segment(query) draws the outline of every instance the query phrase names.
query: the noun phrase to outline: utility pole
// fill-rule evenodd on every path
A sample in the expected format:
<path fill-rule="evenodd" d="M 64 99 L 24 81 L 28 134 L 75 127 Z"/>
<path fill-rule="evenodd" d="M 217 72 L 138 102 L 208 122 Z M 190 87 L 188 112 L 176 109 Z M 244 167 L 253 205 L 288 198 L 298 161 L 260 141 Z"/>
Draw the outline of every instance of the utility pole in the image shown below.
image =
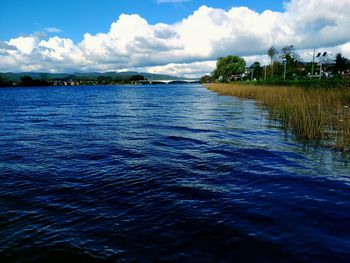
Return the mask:
<path fill-rule="evenodd" d="M 287 64 L 287 60 L 285 60 L 284 67 L 284 82 L 286 79 L 286 70 Z"/>
<path fill-rule="evenodd" d="M 322 76 L 321 72 L 322 74 L 322 58 L 326 57 L 328 52 L 327 51 L 322 53 L 324 54 L 322 55 L 320 55 L 320 61 L 319 59 L 320 63 L 320 74 L 319 78 L 321 81 Z"/>
<path fill-rule="evenodd" d="M 251 82 L 253 80 L 254 68 L 254 64 L 252 65 L 251 76 Z"/>
<path fill-rule="evenodd" d="M 264 68 L 265 68 L 264 77 L 265 82 L 266 81 L 267 75 L 267 69 L 266 64 Z"/>

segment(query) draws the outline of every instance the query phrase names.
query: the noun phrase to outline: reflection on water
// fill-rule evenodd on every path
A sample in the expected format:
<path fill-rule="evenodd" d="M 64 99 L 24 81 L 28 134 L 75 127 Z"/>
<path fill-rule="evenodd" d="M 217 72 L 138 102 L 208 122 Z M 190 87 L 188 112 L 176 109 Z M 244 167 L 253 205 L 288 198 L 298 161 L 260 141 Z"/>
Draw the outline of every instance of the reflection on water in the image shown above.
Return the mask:
<path fill-rule="evenodd" d="M 118 261 L 153 262 L 157 260 L 187 262 L 243 262 L 346 261 L 350 255 L 350 170 L 348 160 L 332 150 L 302 145 L 270 123 L 252 101 L 219 96 L 198 85 L 154 85 L 156 86 L 65 87 L 0 89 L 0 261 L 61 261 L 67 259 L 90 261 Z"/>

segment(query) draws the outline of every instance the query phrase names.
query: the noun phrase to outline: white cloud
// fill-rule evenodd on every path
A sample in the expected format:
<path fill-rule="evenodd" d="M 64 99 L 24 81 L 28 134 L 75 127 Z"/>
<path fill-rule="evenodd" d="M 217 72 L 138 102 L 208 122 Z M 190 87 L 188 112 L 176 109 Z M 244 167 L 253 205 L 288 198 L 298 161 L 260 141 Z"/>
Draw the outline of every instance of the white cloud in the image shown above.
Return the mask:
<path fill-rule="evenodd" d="M 50 33 L 61 33 L 62 31 L 62 30 L 56 27 L 49 27 L 45 28 L 46 31 Z"/>
<path fill-rule="evenodd" d="M 350 42 L 347 43 L 340 46 L 340 52 L 344 55 L 342 56 L 347 56 L 345 57 L 350 58 Z"/>
<path fill-rule="evenodd" d="M 139 68 L 134 68 L 131 70 L 135 71 L 152 73 L 159 74 L 165 74 L 177 76 L 181 76 L 189 78 L 195 78 L 199 76 L 201 76 L 205 74 L 210 74 L 213 70 L 216 64 L 216 60 L 211 60 L 213 61 L 208 61 L 188 63 L 172 63 L 162 66 L 143 67 Z"/>
<path fill-rule="evenodd" d="M 24 37 L 22 36 L 14 39 L 12 39 L 7 43 L 9 44 L 16 47 L 20 53 L 27 55 L 30 54 L 37 45 L 38 43 L 38 38 L 31 36 Z"/>
<path fill-rule="evenodd" d="M 226 10 L 202 6 L 191 15 L 173 24 L 149 24 L 147 20 L 136 14 L 128 15 L 122 13 L 116 21 L 112 23 L 108 32 L 93 35 L 89 33 L 84 34 L 83 39 L 80 43 L 75 43 L 69 39 L 61 38 L 57 36 L 44 40 L 36 35 L 14 38 L 4 42 L 0 47 L 1 71 L 26 71 L 30 70 L 41 71 L 102 71 L 136 69 L 143 71 L 175 74 L 186 76 L 197 76 L 212 71 L 215 65 L 215 61 L 218 57 L 232 54 L 243 56 L 249 64 L 256 60 L 267 63 L 266 50 L 273 45 L 279 48 L 286 45 L 295 45 L 303 53 L 302 57 L 307 60 L 312 58 L 307 54 L 314 48 L 326 48 L 335 52 L 342 52 L 345 56 L 350 57 L 350 38 L 348 31 L 350 24 L 350 17 L 347 12 L 350 8 L 350 0 L 337 1 L 333 0 L 293 0 L 285 4 L 284 12 L 265 11 L 258 13 L 245 7 L 236 7 Z M 60 29 L 48 27 L 45 31 L 59 33 Z"/>

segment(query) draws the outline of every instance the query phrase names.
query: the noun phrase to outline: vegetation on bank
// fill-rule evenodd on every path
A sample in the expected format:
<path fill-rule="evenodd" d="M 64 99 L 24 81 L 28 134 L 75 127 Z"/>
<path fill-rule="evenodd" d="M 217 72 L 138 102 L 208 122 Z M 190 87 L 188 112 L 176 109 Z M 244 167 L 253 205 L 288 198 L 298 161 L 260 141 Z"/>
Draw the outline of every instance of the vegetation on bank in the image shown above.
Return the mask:
<path fill-rule="evenodd" d="M 233 83 L 235 84 L 248 86 L 246 85 L 257 86 L 276 86 L 293 87 L 316 88 L 350 88 L 350 80 L 346 79 L 337 79 L 321 80 L 317 79 L 307 80 L 291 80 L 287 81 L 275 79 L 276 80 L 270 80 L 242 81 L 238 81 Z"/>
<path fill-rule="evenodd" d="M 237 56 L 228 56 L 226 57 L 222 57 L 218 59 L 217 63 L 216 68 L 212 73 L 212 74 L 211 78 L 216 80 L 220 82 L 224 82 L 239 74 L 241 74 L 245 71 L 246 63 L 243 59 Z"/>
<path fill-rule="evenodd" d="M 350 89 L 346 88 L 313 88 L 274 86 L 243 85 L 218 83 L 206 85 L 211 90 L 217 92 L 223 95 L 228 95 L 241 98 L 254 99 L 262 107 L 268 110 L 271 120 L 280 122 L 283 128 L 294 133 L 299 138 L 317 141 L 323 145 L 330 146 L 346 151 L 350 151 Z"/>
<path fill-rule="evenodd" d="M 338 84 L 345 80 L 349 80 L 350 76 L 350 60 L 345 57 L 340 53 L 336 54 L 334 58 L 327 52 L 315 52 L 311 54 L 312 62 L 303 62 L 293 45 L 284 47 L 279 51 L 273 47 L 266 51 L 270 59 L 270 64 L 263 66 L 257 61 L 246 67 L 246 63 L 243 58 L 231 55 L 226 57 L 222 57 L 217 60 L 216 69 L 210 75 L 206 75 L 201 78 L 201 83 L 208 83 L 212 82 L 224 83 L 242 81 L 253 81 L 260 85 L 262 84 L 273 85 L 293 85 L 298 84 L 304 86 L 312 86 L 321 84 L 317 81 L 327 80 L 335 82 L 339 80 Z"/>

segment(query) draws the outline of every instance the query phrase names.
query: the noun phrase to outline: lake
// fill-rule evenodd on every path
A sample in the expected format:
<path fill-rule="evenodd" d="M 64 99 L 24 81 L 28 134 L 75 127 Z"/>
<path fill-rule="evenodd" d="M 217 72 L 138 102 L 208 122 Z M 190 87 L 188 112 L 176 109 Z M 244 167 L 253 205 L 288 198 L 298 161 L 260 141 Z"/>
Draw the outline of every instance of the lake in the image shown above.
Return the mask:
<path fill-rule="evenodd" d="M 0 262 L 26 262 L 74 260 L 78 262 L 323 262 L 346 262 L 350 256 L 350 159 L 330 149 L 309 145 L 295 139 L 266 118 L 266 114 L 251 101 L 217 95 L 200 85 L 151 85 L 141 86 L 48 87 L 44 88 L 0 88 Z"/>

